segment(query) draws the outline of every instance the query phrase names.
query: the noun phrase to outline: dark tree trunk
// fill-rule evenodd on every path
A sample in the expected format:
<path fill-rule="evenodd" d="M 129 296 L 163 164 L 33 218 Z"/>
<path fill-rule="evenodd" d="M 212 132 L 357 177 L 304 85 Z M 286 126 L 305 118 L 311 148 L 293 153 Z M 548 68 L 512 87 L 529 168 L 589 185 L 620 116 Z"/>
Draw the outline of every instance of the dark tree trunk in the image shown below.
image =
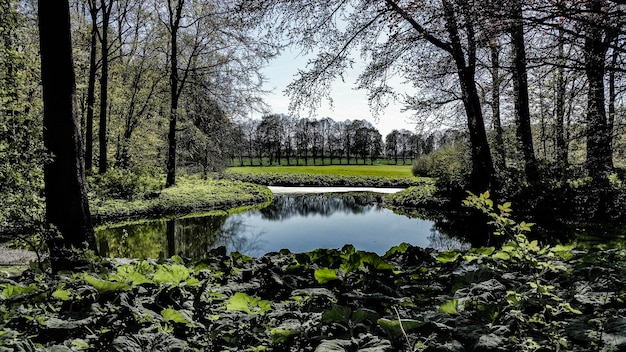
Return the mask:
<path fill-rule="evenodd" d="M 110 0 L 109 6 L 107 6 L 106 0 L 101 0 L 102 20 L 102 32 L 100 37 L 101 49 L 101 67 L 100 90 L 100 105 L 99 128 L 99 173 L 104 174 L 107 170 L 108 166 L 107 155 L 107 123 L 108 83 L 109 55 L 108 29 L 113 0 Z"/>
<path fill-rule="evenodd" d="M 563 171 L 567 168 L 568 162 L 568 148 L 565 136 L 565 97 L 566 93 L 565 70 L 564 66 L 565 62 L 564 49 L 564 32 L 561 28 L 559 31 L 558 58 L 560 64 L 557 70 L 555 100 L 555 135 L 556 155 L 557 163 L 561 171 Z"/>
<path fill-rule="evenodd" d="M 595 182 L 599 182 L 605 177 L 605 173 L 613 168 L 610 136 L 607 122 L 605 106 L 604 78 L 606 69 L 605 58 L 610 41 L 609 34 L 605 32 L 600 25 L 596 24 L 591 20 L 587 27 L 585 35 L 585 70 L 588 82 L 588 100 L 586 121 L 587 125 L 587 154 L 586 167 L 589 174 Z M 592 15 L 598 19 L 602 17 L 604 1 L 598 0 L 591 0 L 586 3 Z"/>
<path fill-rule="evenodd" d="M 492 110 L 492 123 L 494 131 L 494 146 L 495 156 L 494 160 L 496 168 L 501 171 L 505 169 L 506 165 L 506 160 L 503 133 L 501 121 L 500 102 L 500 88 L 501 84 L 499 58 L 499 49 L 495 44 L 490 42 L 491 64 L 492 90 L 491 94 L 492 102 L 491 106 Z"/>
<path fill-rule="evenodd" d="M 85 177 L 83 148 L 76 108 L 76 99 L 75 78 L 72 55 L 71 32 L 68 1 L 39 0 L 38 5 L 40 40 L 41 65 L 44 111 L 44 144 L 53 157 L 51 162 L 44 164 L 44 175 L 46 203 L 46 220 L 49 225 L 56 227 L 62 236 L 62 240 L 49 243 L 53 261 L 57 256 L 62 248 L 84 248 L 85 243 L 89 249 L 96 250 L 96 245 L 87 196 Z"/>
<path fill-rule="evenodd" d="M 90 52 L 89 60 L 90 64 L 89 69 L 87 93 L 87 108 L 86 125 L 85 138 L 86 142 L 85 151 L 85 166 L 86 172 L 90 172 L 93 164 L 93 124 L 95 100 L 95 85 L 97 66 L 97 60 L 96 56 L 97 48 L 97 17 L 98 9 L 95 0 L 89 1 L 89 9 L 91 20 Z"/>
<path fill-rule="evenodd" d="M 615 103 L 617 98 L 616 87 L 616 83 L 615 70 L 617 65 L 617 61 L 619 53 L 617 50 L 613 49 L 611 60 L 611 66 L 609 74 L 609 90 L 608 113 L 608 118 L 607 122 L 608 136 L 611 152 L 612 154 L 613 148 L 614 127 L 616 112 L 615 107 Z"/>
<path fill-rule="evenodd" d="M 465 52 L 462 47 L 454 7 L 449 1 L 443 0 L 446 20 L 446 27 L 451 39 L 451 44 L 449 51 L 456 64 L 460 85 L 462 98 L 468 121 L 468 127 L 472 158 L 472 168 L 469 183 L 470 190 L 477 192 L 482 192 L 491 188 L 497 188 L 493 163 L 486 134 L 480 100 L 477 90 L 475 80 L 476 58 L 474 33 L 470 22 L 466 21 L 468 36 L 467 63 L 465 57 Z"/>
<path fill-rule="evenodd" d="M 179 97 L 179 89 L 180 79 L 178 71 L 178 32 L 184 1 L 182 0 L 177 3 L 176 9 L 171 9 L 171 1 L 168 1 L 169 11 L 169 17 L 170 45 L 171 49 L 170 54 L 170 112 L 168 136 L 168 150 L 166 170 L 166 182 L 165 187 L 170 187 L 175 185 L 176 181 L 176 155 L 177 147 L 176 130 L 178 109 Z"/>
<path fill-rule="evenodd" d="M 512 7 L 512 17 L 515 22 L 510 30 L 512 42 L 513 66 L 512 74 L 515 99 L 514 103 L 516 123 L 516 133 L 518 142 L 521 146 L 526 180 L 531 184 L 535 184 L 539 179 L 536 158 L 534 152 L 530 116 L 527 76 L 527 69 L 524 36 L 524 30 L 522 20 L 522 8 L 520 2 L 514 1 Z"/>

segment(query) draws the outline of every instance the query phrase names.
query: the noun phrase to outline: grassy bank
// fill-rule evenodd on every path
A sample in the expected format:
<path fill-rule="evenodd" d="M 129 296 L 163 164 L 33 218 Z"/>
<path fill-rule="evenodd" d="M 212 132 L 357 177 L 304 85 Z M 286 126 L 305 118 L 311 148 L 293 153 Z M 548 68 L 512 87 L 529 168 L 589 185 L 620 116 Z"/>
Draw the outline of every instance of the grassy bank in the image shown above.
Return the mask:
<path fill-rule="evenodd" d="M 228 169 L 228 172 L 246 174 L 264 174 L 283 173 L 300 174 L 323 175 L 358 176 L 398 177 L 408 177 L 412 176 L 410 164 L 406 166 L 386 165 L 328 165 L 324 166 L 289 166 L 255 167 L 233 167 Z"/>
<path fill-rule="evenodd" d="M 173 215 L 182 215 L 210 210 L 222 210 L 271 201 L 272 194 L 266 187 L 254 184 L 233 180 L 205 180 L 197 178 L 181 178 L 176 186 L 152 193 L 148 198 L 132 199 L 92 198 L 90 204 L 93 217 L 97 224 L 125 221 L 146 218 L 154 218 Z"/>
<path fill-rule="evenodd" d="M 434 182 L 429 178 L 421 178 L 412 176 L 409 166 L 365 165 L 354 165 L 350 166 L 342 165 L 329 166 L 285 167 L 228 168 L 221 176 L 227 179 L 245 181 L 265 185 L 288 186 L 321 186 L 388 187 L 407 187 Z"/>

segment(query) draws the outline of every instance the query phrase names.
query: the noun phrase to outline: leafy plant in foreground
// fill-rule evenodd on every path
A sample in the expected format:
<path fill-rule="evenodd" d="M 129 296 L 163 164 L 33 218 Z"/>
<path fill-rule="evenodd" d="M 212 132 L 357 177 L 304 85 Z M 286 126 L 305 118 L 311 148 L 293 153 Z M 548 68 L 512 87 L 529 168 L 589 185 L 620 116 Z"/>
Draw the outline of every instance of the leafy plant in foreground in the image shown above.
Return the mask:
<path fill-rule="evenodd" d="M 494 236 L 508 236 L 511 240 L 491 256 L 496 265 L 500 265 L 507 269 L 515 268 L 517 272 L 524 273 L 527 279 L 526 286 L 519 287 L 515 290 L 506 290 L 506 297 L 507 307 L 497 314 L 504 314 L 506 319 L 528 326 L 541 331 L 543 336 L 539 342 L 525 332 L 518 330 L 518 342 L 524 351 L 533 351 L 541 349 L 559 350 L 567 347 L 567 342 L 563 337 L 564 322 L 558 318 L 564 314 L 571 314 L 578 315 L 583 313 L 572 307 L 570 303 L 564 301 L 555 291 L 555 286 L 550 283 L 550 274 L 567 270 L 562 260 L 571 258 L 573 246 L 540 246 L 537 240 L 530 241 L 526 235 L 534 224 L 523 222 L 518 223 L 511 218 L 511 203 L 508 202 L 495 206 L 488 191 L 477 196 L 470 192 L 463 205 L 474 207 L 488 215 L 492 220 L 488 222 L 495 227 Z M 527 310 L 533 313 L 522 313 Z"/>

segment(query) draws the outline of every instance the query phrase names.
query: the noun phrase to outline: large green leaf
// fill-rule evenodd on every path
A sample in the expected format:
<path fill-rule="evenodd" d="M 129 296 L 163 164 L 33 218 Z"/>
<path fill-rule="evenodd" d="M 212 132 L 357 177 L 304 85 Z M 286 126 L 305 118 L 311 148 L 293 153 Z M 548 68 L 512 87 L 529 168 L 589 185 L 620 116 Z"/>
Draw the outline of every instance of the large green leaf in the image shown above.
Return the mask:
<path fill-rule="evenodd" d="M 226 304 L 226 309 L 234 311 L 241 311 L 245 312 L 249 314 L 264 314 L 271 309 L 271 302 L 266 300 L 262 300 L 256 297 L 250 296 L 244 293 L 237 292 L 230 298 Z"/>
<path fill-rule="evenodd" d="M 338 269 L 322 268 L 320 268 L 315 270 L 314 275 L 315 279 L 321 284 L 327 283 L 327 282 L 340 279 L 339 278 L 338 273 Z"/>
<path fill-rule="evenodd" d="M 188 326 L 193 326 L 194 324 L 188 319 L 179 311 L 176 310 L 172 308 L 166 308 L 161 311 L 161 315 L 162 315 L 164 321 L 168 322 L 184 324 Z"/>
<path fill-rule="evenodd" d="M 100 294 L 121 290 L 127 290 L 131 288 L 127 283 L 123 282 L 117 282 L 107 281 L 101 280 L 87 274 L 83 274 L 83 279 L 89 284 L 95 288 Z"/>
<path fill-rule="evenodd" d="M 436 260 L 443 264 L 444 264 L 456 261 L 460 256 L 460 255 L 457 251 L 451 250 L 450 251 L 446 251 L 442 252 L 437 255 Z"/>
<path fill-rule="evenodd" d="M 457 315 L 459 314 L 458 309 L 457 311 L 459 302 L 456 298 L 452 300 L 447 302 L 443 304 L 439 307 L 438 312 L 453 315 Z"/>
<path fill-rule="evenodd" d="M 405 332 L 407 333 L 413 330 L 423 326 L 427 324 L 427 322 L 411 319 L 403 319 L 401 320 L 393 319 L 382 318 L 377 321 L 380 326 L 390 335 L 395 338 L 401 336 Z"/>
<path fill-rule="evenodd" d="M 37 291 L 38 287 L 33 283 L 27 286 L 8 284 L 7 283 L 5 287 L 2 291 L 2 296 L 6 299 L 24 294 L 32 293 Z"/>
<path fill-rule="evenodd" d="M 171 265 L 161 265 L 160 264 L 153 277 L 153 281 L 160 284 L 172 284 L 173 286 L 177 286 L 184 282 L 186 285 L 193 286 L 197 286 L 201 283 L 198 280 L 190 276 L 191 270 L 183 265 L 177 264 L 173 264 Z"/>

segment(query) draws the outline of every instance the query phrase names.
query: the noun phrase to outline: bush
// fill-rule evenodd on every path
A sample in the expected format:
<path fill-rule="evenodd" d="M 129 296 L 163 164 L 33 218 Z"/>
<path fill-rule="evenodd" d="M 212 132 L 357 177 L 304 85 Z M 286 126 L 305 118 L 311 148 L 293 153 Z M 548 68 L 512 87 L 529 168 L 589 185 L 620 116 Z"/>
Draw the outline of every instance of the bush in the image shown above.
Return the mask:
<path fill-rule="evenodd" d="M 130 170 L 120 169 L 109 169 L 105 174 L 90 176 L 88 180 L 91 191 L 95 192 L 96 196 L 101 199 L 106 198 L 121 199 L 130 200 L 147 197 L 160 191 L 163 183 L 160 177 L 155 173 L 145 169 Z"/>
<path fill-rule="evenodd" d="M 453 145 L 445 145 L 430 154 L 420 156 L 413 162 L 412 171 L 413 175 L 425 177 L 433 177 L 437 178 L 437 185 L 441 188 L 464 188 L 467 183 L 471 169 L 470 154 L 467 147 L 459 142 Z"/>

